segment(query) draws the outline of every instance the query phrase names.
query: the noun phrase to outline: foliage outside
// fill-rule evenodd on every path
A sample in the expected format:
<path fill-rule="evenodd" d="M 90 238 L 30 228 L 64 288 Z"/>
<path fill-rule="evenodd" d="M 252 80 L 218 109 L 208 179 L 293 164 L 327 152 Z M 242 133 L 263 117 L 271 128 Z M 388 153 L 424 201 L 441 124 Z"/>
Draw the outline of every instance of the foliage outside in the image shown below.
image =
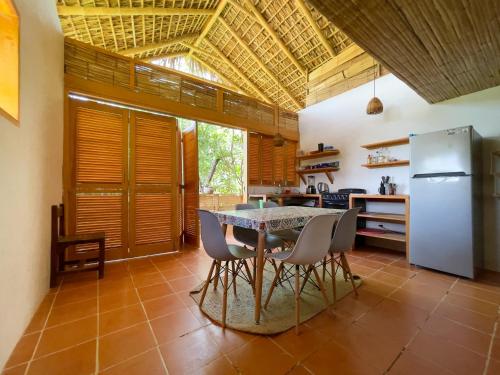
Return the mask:
<path fill-rule="evenodd" d="M 243 173 L 244 154 L 243 133 L 241 130 L 223 127 L 205 123 L 199 122 L 198 127 L 199 170 L 200 184 L 200 192 L 203 186 L 212 188 L 214 193 L 219 194 L 231 194 L 242 195 L 244 186 Z M 193 126 L 195 122 L 190 120 L 178 119 L 181 129 L 185 129 L 189 126 Z M 215 172 L 211 174 L 215 164 Z"/>

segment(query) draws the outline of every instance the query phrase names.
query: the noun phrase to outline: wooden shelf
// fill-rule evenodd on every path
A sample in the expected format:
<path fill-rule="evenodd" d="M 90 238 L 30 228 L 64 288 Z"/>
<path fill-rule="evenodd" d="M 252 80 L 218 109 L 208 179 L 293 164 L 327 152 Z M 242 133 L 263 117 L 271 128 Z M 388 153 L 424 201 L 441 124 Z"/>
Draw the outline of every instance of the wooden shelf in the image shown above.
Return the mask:
<path fill-rule="evenodd" d="M 406 138 L 401 138 L 390 140 L 367 144 L 360 146 L 366 149 L 376 149 L 384 147 L 389 147 L 407 144 L 409 144 L 409 137 L 404 137 Z"/>
<path fill-rule="evenodd" d="M 370 169 L 377 168 L 393 167 L 402 166 L 406 166 L 410 164 L 409 160 L 397 160 L 399 161 L 394 161 L 382 163 L 363 164 L 362 166 Z"/>
<path fill-rule="evenodd" d="M 296 171 L 296 172 L 300 177 L 304 184 L 307 184 L 306 177 L 305 179 L 304 175 L 315 174 L 325 173 L 325 174 L 330 182 L 331 183 L 333 184 L 333 180 L 334 180 L 332 172 L 338 171 L 340 169 L 331 167 L 329 168 L 320 168 L 301 170 Z"/>
<path fill-rule="evenodd" d="M 358 214 L 359 219 L 360 218 L 364 218 L 368 220 L 375 221 L 379 221 L 395 223 L 400 223 L 404 224 L 406 222 L 406 218 L 404 214 L 392 214 L 388 213 L 370 212 L 362 212 Z"/>
<path fill-rule="evenodd" d="M 356 233 L 357 235 L 362 236 L 390 240 L 400 242 L 406 242 L 406 238 L 405 234 L 393 233 L 388 232 L 384 233 L 370 232 L 364 232 L 363 229 L 358 229 Z"/>
<path fill-rule="evenodd" d="M 306 160 L 317 159 L 337 155 L 341 152 L 338 150 L 329 150 L 327 151 L 320 152 L 314 153 L 310 153 L 296 157 L 297 160 Z"/>
<path fill-rule="evenodd" d="M 354 199 L 358 199 L 379 200 L 393 200 L 404 201 L 409 200 L 409 195 L 402 195 L 404 194 L 396 195 L 391 195 L 369 194 L 350 194 L 350 198 Z"/>

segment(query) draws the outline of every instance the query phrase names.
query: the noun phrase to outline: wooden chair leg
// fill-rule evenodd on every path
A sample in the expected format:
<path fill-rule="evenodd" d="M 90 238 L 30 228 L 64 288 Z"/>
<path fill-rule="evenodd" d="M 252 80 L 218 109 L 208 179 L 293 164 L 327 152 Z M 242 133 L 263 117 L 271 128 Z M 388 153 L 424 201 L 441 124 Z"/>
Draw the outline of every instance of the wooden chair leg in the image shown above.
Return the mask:
<path fill-rule="evenodd" d="M 331 257 L 331 266 L 332 282 L 333 300 L 333 304 L 337 303 L 336 302 L 336 273 L 335 260 L 333 254 Z"/>
<path fill-rule="evenodd" d="M 237 273 L 236 275 L 235 261 L 230 261 L 231 264 L 232 276 L 233 290 L 235 297 L 237 294 L 236 277 Z"/>
<path fill-rule="evenodd" d="M 228 282 L 229 261 L 226 261 L 224 272 L 223 287 L 224 291 L 223 296 L 222 317 L 222 325 L 224 329 L 226 326 L 226 320 L 227 302 Z"/>
<path fill-rule="evenodd" d="M 105 241 L 104 239 L 100 241 L 99 242 L 99 259 L 98 274 L 99 279 L 102 279 L 104 276 L 105 255 Z"/>
<path fill-rule="evenodd" d="M 282 261 L 279 266 L 272 283 L 265 302 L 264 307 L 266 309 L 269 303 L 273 292 L 275 288 L 279 278 L 279 276 L 284 267 L 284 263 Z"/>
<path fill-rule="evenodd" d="M 312 273 L 311 265 L 306 271 L 305 273 L 303 282 L 301 287 L 300 292 L 302 292 L 310 276 L 311 271 Z"/>
<path fill-rule="evenodd" d="M 51 247 L 51 259 L 50 280 L 50 288 L 52 288 L 56 287 L 57 283 L 58 257 L 57 255 L 58 251 L 57 246 L 53 245 Z"/>
<path fill-rule="evenodd" d="M 201 307 L 204 301 L 206 294 L 214 269 L 217 262 L 216 260 L 213 260 L 204 286 L 203 288 L 201 297 L 198 305 Z"/>
<path fill-rule="evenodd" d="M 299 265 L 295 265 L 295 302 L 296 306 L 295 310 L 296 320 L 296 326 L 295 330 L 297 335 L 299 334 L 300 316 L 300 270 Z"/>
<path fill-rule="evenodd" d="M 329 301 L 327 296 L 324 284 L 319 275 L 315 267 L 313 265 L 312 270 L 314 273 L 319 286 L 326 306 L 328 309 L 329 303 Z"/>
<path fill-rule="evenodd" d="M 246 260 L 244 259 L 242 260 L 248 277 L 253 290 L 254 293 L 255 291 L 255 285 L 254 280 L 253 278 L 250 270 Z"/>
<path fill-rule="evenodd" d="M 343 255 L 345 253 L 341 252 L 340 255 L 340 260 L 342 267 L 341 266 L 343 273 L 344 281 L 346 281 L 347 283 L 348 278 L 347 269 Z"/>
<path fill-rule="evenodd" d="M 352 285 L 355 295 L 358 296 L 358 292 L 356 287 L 350 267 L 346 257 L 345 256 L 345 255 L 342 251 L 341 255 L 343 263 Z"/>
<path fill-rule="evenodd" d="M 327 260 L 326 256 L 325 256 L 322 263 L 323 267 L 322 268 L 323 273 L 322 274 L 322 280 L 325 281 L 326 273 L 326 267 L 327 265 L 326 258 Z"/>
<path fill-rule="evenodd" d="M 214 291 L 216 290 L 218 285 L 220 273 L 221 265 L 221 261 L 217 261 L 216 264 L 216 275 L 214 281 Z"/>

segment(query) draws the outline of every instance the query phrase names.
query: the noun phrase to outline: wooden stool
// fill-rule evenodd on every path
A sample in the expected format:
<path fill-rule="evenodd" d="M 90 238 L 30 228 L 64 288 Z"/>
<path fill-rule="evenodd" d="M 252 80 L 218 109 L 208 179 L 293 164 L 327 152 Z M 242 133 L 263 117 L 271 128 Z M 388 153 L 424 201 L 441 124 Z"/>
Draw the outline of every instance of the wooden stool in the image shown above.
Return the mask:
<path fill-rule="evenodd" d="M 57 275 L 70 273 L 74 272 L 98 270 L 99 278 L 104 278 L 105 246 L 105 232 L 100 232 L 96 233 L 73 235 L 65 235 L 64 216 L 64 204 L 54 205 L 51 208 L 51 264 L 50 285 L 51 289 L 57 285 Z M 65 260 L 65 249 L 71 246 L 91 243 L 99 243 L 98 257 L 92 256 L 95 252 L 90 253 L 89 258 L 82 260 L 77 260 L 71 261 Z M 68 265 L 79 266 L 68 270 L 65 269 Z M 93 264 L 97 262 L 97 265 Z M 93 263 L 89 266 L 87 265 Z"/>

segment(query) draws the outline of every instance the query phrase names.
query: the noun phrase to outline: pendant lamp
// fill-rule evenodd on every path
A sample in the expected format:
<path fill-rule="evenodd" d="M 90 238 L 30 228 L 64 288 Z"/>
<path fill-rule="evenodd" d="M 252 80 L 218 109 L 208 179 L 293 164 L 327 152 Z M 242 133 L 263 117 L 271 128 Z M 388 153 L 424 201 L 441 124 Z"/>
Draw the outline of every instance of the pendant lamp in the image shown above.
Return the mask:
<path fill-rule="evenodd" d="M 378 69 L 374 69 L 373 86 L 373 97 L 368 103 L 366 111 L 368 115 L 372 115 L 381 114 L 383 111 L 383 105 L 381 101 L 377 96 L 376 98 L 375 92 L 376 70 Z"/>

